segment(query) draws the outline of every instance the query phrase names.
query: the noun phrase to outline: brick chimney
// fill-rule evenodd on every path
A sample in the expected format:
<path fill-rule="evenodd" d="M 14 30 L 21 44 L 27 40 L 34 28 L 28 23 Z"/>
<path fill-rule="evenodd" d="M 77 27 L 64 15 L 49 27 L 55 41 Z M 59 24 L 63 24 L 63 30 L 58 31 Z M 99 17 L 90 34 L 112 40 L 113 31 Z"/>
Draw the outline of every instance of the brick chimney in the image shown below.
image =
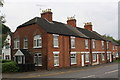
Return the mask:
<path fill-rule="evenodd" d="M 90 31 L 92 31 L 92 23 L 91 22 L 87 22 L 86 24 L 85 22 L 84 28 Z"/>
<path fill-rule="evenodd" d="M 42 10 L 41 17 L 42 18 L 46 19 L 50 22 L 52 22 L 52 14 L 51 9 L 45 9 L 47 10 Z"/>
<path fill-rule="evenodd" d="M 68 17 L 67 20 L 67 24 L 73 26 L 71 27 L 76 27 L 76 20 L 74 16 L 72 17 Z"/>

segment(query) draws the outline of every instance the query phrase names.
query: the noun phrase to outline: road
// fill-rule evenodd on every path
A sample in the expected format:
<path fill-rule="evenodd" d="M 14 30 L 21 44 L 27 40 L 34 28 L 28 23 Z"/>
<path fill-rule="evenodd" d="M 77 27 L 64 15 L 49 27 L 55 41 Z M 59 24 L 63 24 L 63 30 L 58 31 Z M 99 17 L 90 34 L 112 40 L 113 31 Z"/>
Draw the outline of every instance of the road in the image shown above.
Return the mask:
<path fill-rule="evenodd" d="M 84 78 L 82 79 L 87 78 L 118 78 L 118 69 L 119 71 L 118 63 L 107 63 L 109 64 L 104 64 L 100 65 L 87 67 L 79 68 L 63 69 L 57 70 L 45 71 L 41 71 L 29 72 L 17 73 L 5 74 L 4 72 L 3 77 L 4 78 Z"/>

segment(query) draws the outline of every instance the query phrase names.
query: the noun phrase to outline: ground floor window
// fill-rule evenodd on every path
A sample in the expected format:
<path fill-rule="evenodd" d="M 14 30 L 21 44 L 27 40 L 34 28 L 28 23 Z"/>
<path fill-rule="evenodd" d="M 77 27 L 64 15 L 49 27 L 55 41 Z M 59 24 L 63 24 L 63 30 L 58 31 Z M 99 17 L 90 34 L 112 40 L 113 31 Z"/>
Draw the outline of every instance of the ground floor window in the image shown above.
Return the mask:
<path fill-rule="evenodd" d="M 15 56 L 14 59 L 15 57 L 14 61 L 15 61 L 19 64 L 25 64 L 25 56 Z"/>
<path fill-rule="evenodd" d="M 109 60 L 110 56 L 108 52 L 107 55 L 107 60 Z"/>
<path fill-rule="evenodd" d="M 40 53 L 35 53 L 34 58 L 35 67 L 36 66 L 42 66 L 42 54 Z"/>
<path fill-rule="evenodd" d="M 119 57 L 118 52 L 116 52 L 116 57 Z"/>
<path fill-rule="evenodd" d="M 59 52 L 53 52 L 54 56 L 54 66 L 59 66 Z"/>
<path fill-rule="evenodd" d="M 95 53 L 91 55 L 93 55 L 93 61 L 96 61 L 96 54 Z"/>
<path fill-rule="evenodd" d="M 76 64 L 76 52 L 71 52 L 70 55 L 71 60 L 71 64 Z"/>
<path fill-rule="evenodd" d="M 103 53 L 101 55 L 102 61 L 106 60 L 105 59 L 105 57 Z"/>
<path fill-rule="evenodd" d="M 9 55 L 6 55 L 5 58 L 7 60 L 9 60 Z"/>
<path fill-rule="evenodd" d="M 88 62 L 89 62 L 89 53 L 86 53 L 85 56 L 85 61 Z"/>

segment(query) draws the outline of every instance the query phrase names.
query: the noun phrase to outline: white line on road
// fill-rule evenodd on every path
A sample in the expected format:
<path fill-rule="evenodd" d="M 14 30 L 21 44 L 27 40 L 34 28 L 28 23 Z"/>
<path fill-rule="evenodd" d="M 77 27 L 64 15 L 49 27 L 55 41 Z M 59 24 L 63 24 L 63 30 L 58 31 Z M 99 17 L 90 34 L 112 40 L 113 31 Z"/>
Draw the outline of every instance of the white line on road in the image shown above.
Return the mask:
<path fill-rule="evenodd" d="M 105 74 L 114 73 L 112 72 L 117 72 L 119 70 L 112 70 L 114 71 L 105 72 Z"/>
<path fill-rule="evenodd" d="M 91 75 L 87 76 L 81 78 L 86 78 L 95 77 L 95 75 Z"/>

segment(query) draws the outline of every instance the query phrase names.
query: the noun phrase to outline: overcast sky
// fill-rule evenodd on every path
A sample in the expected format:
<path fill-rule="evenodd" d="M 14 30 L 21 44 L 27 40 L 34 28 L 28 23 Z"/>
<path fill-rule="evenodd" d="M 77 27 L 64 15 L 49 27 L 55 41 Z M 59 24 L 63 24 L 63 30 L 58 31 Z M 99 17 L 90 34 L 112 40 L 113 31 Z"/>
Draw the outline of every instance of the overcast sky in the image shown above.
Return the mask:
<path fill-rule="evenodd" d="M 18 26 L 31 19 L 37 16 L 40 17 L 41 9 L 43 10 L 49 8 L 51 8 L 53 13 L 53 20 L 56 21 L 66 23 L 67 17 L 74 16 L 74 14 L 77 21 L 77 26 L 83 28 L 85 22 L 92 22 L 93 26 L 93 30 L 96 31 L 101 34 L 106 34 L 112 36 L 116 39 L 118 39 L 118 0 L 58 0 L 60 1 L 54 0 L 4 0 L 4 7 L 2 8 L 0 8 L 5 15 L 6 17 L 7 22 L 5 23 L 12 31 L 13 32 L 16 30 L 17 26 Z"/>

